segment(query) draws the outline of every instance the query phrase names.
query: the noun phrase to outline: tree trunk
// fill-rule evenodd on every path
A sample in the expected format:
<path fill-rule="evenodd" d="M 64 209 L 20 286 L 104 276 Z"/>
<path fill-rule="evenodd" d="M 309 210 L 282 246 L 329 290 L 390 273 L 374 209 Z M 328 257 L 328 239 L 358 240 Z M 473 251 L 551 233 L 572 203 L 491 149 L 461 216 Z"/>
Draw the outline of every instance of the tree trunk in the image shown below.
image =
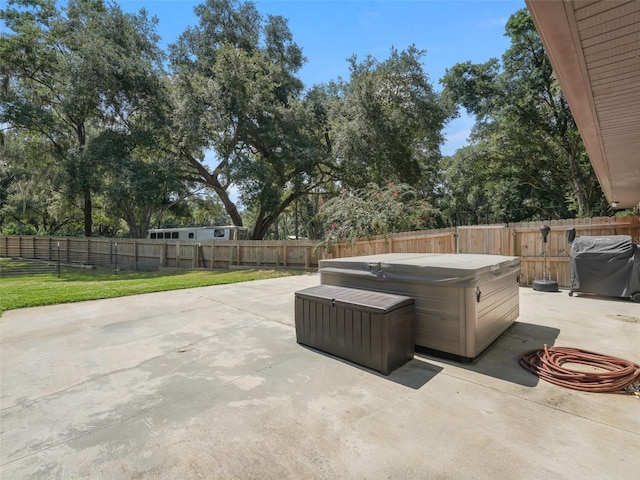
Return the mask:
<path fill-rule="evenodd" d="M 212 188 L 216 193 L 222 202 L 226 211 L 231 218 L 233 225 L 238 226 L 243 226 L 242 219 L 235 204 L 231 200 L 227 192 L 218 179 L 217 174 L 211 174 L 206 167 L 195 158 L 188 152 L 181 150 L 181 154 L 186 157 L 191 165 L 197 172 L 199 176 L 197 181 Z"/>
<path fill-rule="evenodd" d="M 578 161 L 571 151 L 567 151 L 567 161 L 571 173 L 573 190 L 578 206 L 578 217 L 585 217 L 589 211 L 589 207 L 583 179 L 581 175 L 580 168 Z"/>
<path fill-rule="evenodd" d="M 224 206 L 226 211 L 231 218 L 233 225 L 238 226 L 243 226 L 242 219 L 235 204 L 231 200 L 227 192 L 219 183 L 216 178 L 215 181 L 210 185 L 214 190 L 222 202 Z"/>
<path fill-rule="evenodd" d="M 89 188 L 85 188 L 83 193 L 84 195 L 84 204 L 83 208 L 84 218 L 84 232 L 86 237 L 92 237 L 92 205 L 91 192 Z"/>
<path fill-rule="evenodd" d="M 84 228 L 84 233 L 86 237 L 92 237 L 92 206 L 91 191 L 90 187 L 86 186 L 83 189 L 83 200 Z M 81 161 L 86 163 L 86 159 L 83 154 L 86 146 L 86 133 L 84 125 L 82 122 L 74 122 L 76 126 L 76 133 L 78 141 L 79 150 L 81 155 Z M 86 169 L 83 169 L 83 175 L 87 175 Z M 81 179 L 86 182 L 86 178 Z"/>
<path fill-rule="evenodd" d="M 264 217 L 264 212 L 260 212 L 256 220 L 256 224 L 252 236 L 252 240 L 262 240 L 273 223 L 278 220 L 279 217 L 286 208 L 294 201 L 303 195 L 307 193 L 307 190 L 301 191 L 289 195 L 279 206 L 275 211 Z"/>

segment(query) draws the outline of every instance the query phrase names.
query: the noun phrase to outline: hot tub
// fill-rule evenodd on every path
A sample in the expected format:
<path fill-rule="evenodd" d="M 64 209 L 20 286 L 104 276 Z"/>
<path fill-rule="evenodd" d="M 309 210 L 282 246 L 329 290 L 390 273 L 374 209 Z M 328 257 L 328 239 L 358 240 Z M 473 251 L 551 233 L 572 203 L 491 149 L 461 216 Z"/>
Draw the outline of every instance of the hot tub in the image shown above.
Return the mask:
<path fill-rule="evenodd" d="M 519 314 L 519 285 L 520 257 L 468 254 L 402 254 L 398 253 L 335 259 L 325 259 L 318 261 L 322 284 L 348 287 L 409 296 L 415 299 L 416 320 L 415 343 L 428 351 L 461 361 L 471 361 L 479 355 L 515 321 Z"/>

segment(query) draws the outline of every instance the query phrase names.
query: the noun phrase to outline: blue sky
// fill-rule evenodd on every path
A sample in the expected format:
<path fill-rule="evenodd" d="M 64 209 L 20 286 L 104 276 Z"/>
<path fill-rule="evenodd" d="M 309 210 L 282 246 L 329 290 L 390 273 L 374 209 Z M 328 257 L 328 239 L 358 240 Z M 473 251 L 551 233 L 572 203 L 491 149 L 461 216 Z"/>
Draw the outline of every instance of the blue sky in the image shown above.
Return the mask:
<path fill-rule="evenodd" d="M 523 0 L 415 0 L 411 1 L 393 0 L 380 1 L 306 0 L 259 0 L 254 2 L 262 15 L 272 14 L 286 17 L 295 42 L 302 47 L 307 63 L 298 74 L 307 87 L 317 83 L 325 83 L 338 77 L 348 78 L 349 73 L 347 59 L 355 53 L 360 59 L 369 54 L 380 60 L 387 58 L 391 47 L 402 50 L 413 44 L 427 52 L 424 58 L 424 68 L 436 89 L 440 91 L 439 81 L 447 69 L 461 61 L 484 62 L 492 57 L 500 57 L 510 44 L 504 33 L 504 26 L 509 16 L 525 5 Z M 126 12 L 137 11 L 143 8 L 159 19 L 158 30 L 164 46 L 175 41 L 188 25 L 197 25 L 197 18 L 193 12 L 193 7 L 202 2 L 194 0 L 116 0 Z M 442 149 L 443 154 L 450 155 L 465 144 L 474 120 L 465 114 L 448 125 L 445 132 L 447 140 Z"/>

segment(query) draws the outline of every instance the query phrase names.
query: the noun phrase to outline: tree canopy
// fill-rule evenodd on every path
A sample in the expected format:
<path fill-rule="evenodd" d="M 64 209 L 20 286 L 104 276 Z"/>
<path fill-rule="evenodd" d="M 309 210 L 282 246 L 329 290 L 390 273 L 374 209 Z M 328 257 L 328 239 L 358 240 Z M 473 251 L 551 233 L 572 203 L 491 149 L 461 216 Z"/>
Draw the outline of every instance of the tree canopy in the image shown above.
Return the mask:
<path fill-rule="evenodd" d="M 368 238 L 373 236 L 408 231 L 423 230 L 439 226 L 441 219 L 441 213 L 430 205 L 417 191 L 407 184 L 396 184 L 392 182 L 381 187 L 376 184 L 371 183 L 360 189 L 354 190 L 343 189 L 340 195 L 334 197 L 321 205 L 319 216 L 327 227 L 324 237 L 326 250 L 330 250 L 333 243 L 343 240 L 353 242 L 360 238 Z"/>
<path fill-rule="evenodd" d="M 391 46 L 387 58 L 348 58 L 349 76 L 314 85 L 304 85 L 298 75 L 306 60 L 284 17 L 261 14 L 253 2 L 240 0 L 206 0 L 195 7 L 197 19 L 163 52 L 156 32 L 157 22 L 143 10 L 131 15 L 105 0 L 8 0 L 0 15 L 8 30 L 0 34 L 0 229 L 6 233 L 129 235 L 142 238 L 150 227 L 230 223 L 253 227 L 253 239 L 299 237 L 334 239 L 445 225 L 592 215 L 601 213 L 605 202 L 570 111 L 527 10 L 516 11 L 505 27 L 512 44 L 500 59 L 454 64 L 440 81 L 444 90 L 437 92 L 428 76 L 428 53 L 413 45 L 401 51 Z M 462 107 L 476 118 L 470 144 L 446 158 L 441 155 L 444 128 Z"/>
<path fill-rule="evenodd" d="M 229 194 L 231 187 L 236 190 L 243 205 L 254 212 L 254 239 L 263 238 L 282 212 L 293 202 L 324 182 L 325 178 L 319 167 L 326 156 L 326 150 L 319 141 L 313 115 L 301 95 L 304 84 L 295 76 L 304 62 L 301 48 L 294 42 L 285 19 L 278 16 L 262 17 L 252 3 L 240 3 L 229 0 L 210 0 L 195 8 L 200 24 L 185 31 L 171 48 L 171 66 L 176 93 L 173 135 L 167 149 L 186 161 L 185 175 L 191 180 L 209 186 L 218 194 L 234 224 L 243 225 L 238 207 Z M 206 165 L 204 153 L 208 148 L 215 153 L 214 166 Z"/>
<path fill-rule="evenodd" d="M 15 130 L 29 132 L 51 143 L 61 173 L 58 188 L 71 200 L 80 199 L 84 217 L 84 234 L 89 237 L 93 232 L 93 202 L 111 168 L 103 169 L 104 165 L 88 146 L 109 131 L 130 139 L 141 138 L 141 133 L 150 130 L 163 119 L 162 100 L 161 63 L 163 55 L 157 44 L 159 39 L 155 33 L 155 21 L 148 18 L 144 10 L 137 14 L 124 14 L 116 4 L 106 4 L 101 0 L 70 0 L 60 9 L 54 0 L 10 0 L 6 9 L 1 11 L 1 17 L 13 34 L 0 37 L 0 57 L 5 88 L 1 97 L 0 121 Z M 119 155 L 122 149 L 118 142 L 105 142 L 99 150 L 112 146 L 117 149 L 112 155 Z"/>
<path fill-rule="evenodd" d="M 506 24 L 506 34 L 511 40 L 511 46 L 504 54 L 501 61 L 492 58 L 483 64 L 459 63 L 448 69 L 443 79 L 444 95 L 454 103 L 465 108 L 476 117 L 471 146 L 458 152 L 449 162 L 446 181 L 452 198 L 451 207 L 471 210 L 484 209 L 502 219 L 521 220 L 532 218 L 587 216 L 601 213 L 604 204 L 601 190 L 591 166 L 575 122 L 546 55 L 529 13 L 524 9 L 515 13 Z M 467 177 L 464 171 L 476 173 Z"/>
<path fill-rule="evenodd" d="M 355 56 L 349 59 L 351 75 L 348 80 L 339 80 L 329 84 L 328 89 L 331 100 L 329 104 L 329 124 L 332 148 L 338 174 L 342 182 L 354 188 L 360 188 L 371 182 L 382 185 L 392 182 L 402 182 L 417 186 L 421 180 L 429 185 L 428 190 L 433 190 L 440 159 L 440 147 L 444 140 L 442 132 L 446 122 L 451 115 L 435 92 L 423 67 L 422 60 L 426 52 L 412 46 L 401 52 L 392 47 L 388 60 L 380 62 L 370 56 L 359 62 Z"/>

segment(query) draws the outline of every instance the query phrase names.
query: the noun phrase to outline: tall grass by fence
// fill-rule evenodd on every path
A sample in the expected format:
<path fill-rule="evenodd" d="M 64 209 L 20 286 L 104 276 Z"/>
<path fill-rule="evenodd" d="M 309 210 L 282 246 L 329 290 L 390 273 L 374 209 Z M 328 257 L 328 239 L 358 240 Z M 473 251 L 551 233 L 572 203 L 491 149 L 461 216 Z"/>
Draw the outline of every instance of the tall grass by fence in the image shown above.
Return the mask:
<path fill-rule="evenodd" d="M 212 269 L 262 267 L 316 268 L 322 255 L 331 254 L 333 258 L 388 253 L 467 253 L 517 256 L 521 257 L 521 284 L 527 285 L 542 277 L 544 268 L 543 245 L 540 227 L 547 224 L 551 229 L 546 246 L 548 274 L 563 287 L 570 286 L 569 254 L 570 246 L 566 237 L 566 229 L 575 228 L 577 235 L 631 235 L 635 243 L 640 243 L 640 216 L 627 217 L 605 217 L 491 225 L 481 225 L 403 233 L 363 240 L 350 244 L 342 243 L 318 248 L 316 242 L 307 240 L 283 241 L 189 241 L 63 237 L 9 236 L 0 237 L 0 257 L 9 257 L 60 261 L 66 263 L 114 265 L 120 268 L 156 270 L 163 268 L 194 269 Z"/>

